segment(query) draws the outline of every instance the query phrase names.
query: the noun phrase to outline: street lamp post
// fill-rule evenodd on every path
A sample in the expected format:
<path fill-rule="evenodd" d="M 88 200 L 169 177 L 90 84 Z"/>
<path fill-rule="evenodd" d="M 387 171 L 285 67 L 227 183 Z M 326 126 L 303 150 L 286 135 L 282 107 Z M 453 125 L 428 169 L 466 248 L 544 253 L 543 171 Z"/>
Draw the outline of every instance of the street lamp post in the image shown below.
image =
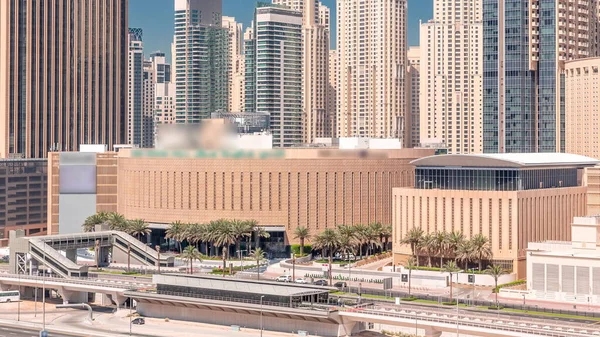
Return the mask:
<path fill-rule="evenodd" d="M 263 301 L 264 295 L 260 297 L 260 336 L 262 337 L 263 335 Z"/>
<path fill-rule="evenodd" d="M 132 301 L 133 301 L 131 297 L 129 300 L 130 311 L 129 318 L 129 336 L 133 335 L 132 334 Z"/>
<path fill-rule="evenodd" d="M 456 336 L 459 337 L 459 299 L 457 296 L 456 303 Z"/>
<path fill-rule="evenodd" d="M 415 308 L 415 336 L 418 336 L 418 320 L 417 311 Z"/>
<path fill-rule="evenodd" d="M 18 271 L 18 283 L 19 295 L 21 292 L 21 288 L 20 275 L 20 271 Z M 19 297 L 18 304 L 18 310 L 17 321 L 20 321 L 20 304 L 21 300 Z"/>
<path fill-rule="evenodd" d="M 240 266 L 240 271 L 244 272 L 243 265 L 243 252 L 247 251 L 245 250 L 237 250 L 238 254 L 239 252 Z"/>
<path fill-rule="evenodd" d="M 295 277 L 295 265 L 296 257 L 295 253 L 292 253 L 292 262 L 293 266 L 292 277 L 292 282 L 295 282 L 296 278 Z"/>

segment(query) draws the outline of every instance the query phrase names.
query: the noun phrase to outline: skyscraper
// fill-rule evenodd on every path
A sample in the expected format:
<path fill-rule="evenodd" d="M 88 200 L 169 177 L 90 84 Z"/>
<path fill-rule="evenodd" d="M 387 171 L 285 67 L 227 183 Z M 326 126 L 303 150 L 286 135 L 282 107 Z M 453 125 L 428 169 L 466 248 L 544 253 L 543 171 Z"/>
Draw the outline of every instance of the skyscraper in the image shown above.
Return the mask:
<path fill-rule="evenodd" d="M 594 56 L 598 53 L 598 2 L 594 0 L 483 0 L 483 55 L 484 59 L 483 110 L 483 152 L 553 152 L 564 151 L 565 125 L 564 61 Z"/>
<path fill-rule="evenodd" d="M 242 24 L 235 21 L 236 18 L 224 16 L 222 23 L 223 27 L 227 29 L 228 33 L 228 86 L 228 106 L 227 111 L 231 112 L 233 111 L 237 112 L 242 111 L 244 91 L 243 93 L 244 79 L 244 49 Z"/>
<path fill-rule="evenodd" d="M 51 2 L 33 1 L 1 0 L 0 8 L 0 157 L 18 156 L 38 158 L 46 157 L 49 150 L 77 151 L 80 144 L 103 143 L 109 146 L 127 141 L 127 94 L 128 12 L 126 0 L 103 1 L 103 7 L 89 1 L 56 0 Z"/>
<path fill-rule="evenodd" d="M 338 78 L 338 61 L 337 50 L 329 50 L 329 72 L 328 76 L 327 99 L 327 114 L 329 118 L 328 126 L 328 130 L 327 132 L 330 137 L 337 138 L 337 129 L 336 124 L 337 120 L 336 115 L 337 94 Z"/>
<path fill-rule="evenodd" d="M 302 89 L 303 80 L 302 75 L 303 56 L 302 43 L 302 13 L 283 6 L 263 3 L 258 3 L 255 14 L 252 40 L 246 40 L 246 112 L 255 112 L 268 113 L 270 117 L 270 130 L 273 135 L 273 146 L 278 147 L 286 147 L 302 143 L 303 138 L 302 113 L 302 104 L 303 100 Z"/>
<path fill-rule="evenodd" d="M 174 89 L 169 90 L 172 84 L 171 65 L 166 62 L 165 54 L 159 51 L 151 54 L 149 58 L 144 63 L 144 92 L 143 90 L 144 103 L 142 113 L 142 126 L 141 147 L 149 148 L 154 146 L 156 128 L 155 123 L 171 123 L 173 115 L 172 101 L 174 94 Z"/>
<path fill-rule="evenodd" d="M 337 131 L 339 137 L 373 137 L 382 138 L 392 137 L 405 138 L 405 76 L 407 63 L 406 16 L 407 5 L 406 0 L 337 0 L 338 36 L 337 40 L 339 63 L 339 70 L 337 104 Z"/>
<path fill-rule="evenodd" d="M 142 140 L 142 113 L 144 101 L 144 66 L 143 43 L 143 32 L 141 28 L 129 28 L 128 41 L 128 61 L 129 65 L 128 72 L 128 123 L 127 142 L 132 145 L 141 146 Z"/>
<path fill-rule="evenodd" d="M 198 123 L 203 119 L 210 118 L 211 112 L 227 110 L 228 106 L 228 33 L 227 29 L 222 27 L 222 5 L 221 0 L 175 0 L 175 30 L 172 48 L 176 89 L 176 123 Z"/>
<path fill-rule="evenodd" d="M 421 96 L 420 141 L 435 140 L 444 143 L 450 153 L 482 153 L 482 73 L 483 69 L 482 40 L 482 0 L 434 0 L 434 17 L 429 22 L 422 24 L 420 32 L 421 62 L 423 69 L 420 73 Z"/>
<path fill-rule="evenodd" d="M 407 105 L 406 111 L 407 115 L 407 128 L 410 128 L 410 134 L 407 139 L 408 143 L 404 147 L 416 147 L 420 145 L 420 65 L 421 52 L 419 47 L 409 47 L 407 55 L 408 62 L 406 91 L 407 95 L 406 101 Z"/>

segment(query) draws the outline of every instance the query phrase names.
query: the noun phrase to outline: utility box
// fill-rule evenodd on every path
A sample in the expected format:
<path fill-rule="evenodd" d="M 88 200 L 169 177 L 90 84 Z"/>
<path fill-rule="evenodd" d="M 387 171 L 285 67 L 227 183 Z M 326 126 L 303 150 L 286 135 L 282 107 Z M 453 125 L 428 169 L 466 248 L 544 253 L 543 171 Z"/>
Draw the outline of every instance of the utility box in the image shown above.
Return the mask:
<path fill-rule="evenodd" d="M 298 332 L 298 336 L 309 336 L 308 332 L 307 331 L 299 330 Z"/>

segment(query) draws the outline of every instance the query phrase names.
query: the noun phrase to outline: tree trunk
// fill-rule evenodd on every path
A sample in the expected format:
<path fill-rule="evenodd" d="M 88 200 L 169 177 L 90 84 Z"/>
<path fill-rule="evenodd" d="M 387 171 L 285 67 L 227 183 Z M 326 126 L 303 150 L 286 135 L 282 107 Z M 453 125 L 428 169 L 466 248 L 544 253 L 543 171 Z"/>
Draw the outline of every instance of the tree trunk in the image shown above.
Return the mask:
<path fill-rule="evenodd" d="M 190 258 L 190 274 L 193 274 L 193 259 Z"/>
<path fill-rule="evenodd" d="M 329 253 L 329 263 L 328 267 L 329 279 L 329 284 L 331 285 L 333 284 L 332 280 L 332 257 L 333 249 L 331 249 Z"/>
<path fill-rule="evenodd" d="M 432 255 L 428 254 L 428 267 L 430 267 L 431 269 L 432 265 L 431 260 L 432 262 L 431 256 Z"/>
<path fill-rule="evenodd" d="M 496 277 L 495 279 L 495 298 L 497 309 L 498 311 L 499 309 L 498 295 L 499 289 L 497 289 L 498 285 L 498 281 Z"/>
<path fill-rule="evenodd" d="M 480 256 L 479 263 L 479 271 L 482 271 L 482 260 Z"/>
<path fill-rule="evenodd" d="M 259 248 L 260 238 L 260 237 L 257 231 L 255 233 L 255 249 L 258 249 Z"/>
<path fill-rule="evenodd" d="M 260 274 L 260 266 L 259 262 L 260 260 L 257 255 L 257 280 L 259 280 Z"/>
<path fill-rule="evenodd" d="M 442 268 L 443 264 L 443 256 L 440 256 L 440 268 Z"/>
<path fill-rule="evenodd" d="M 301 237 L 300 240 L 300 255 L 303 256 L 304 252 L 304 238 Z"/>
<path fill-rule="evenodd" d="M 235 254 L 239 254 L 239 255 L 240 261 L 242 257 L 241 246 L 241 240 L 237 240 L 239 241 L 236 241 L 236 250 Z"/>
<path fill-rule="evenodd" d="M 452 279 L 452 274 L 450 274 L 450 302 L 453 302 L 453 294 Z"/>

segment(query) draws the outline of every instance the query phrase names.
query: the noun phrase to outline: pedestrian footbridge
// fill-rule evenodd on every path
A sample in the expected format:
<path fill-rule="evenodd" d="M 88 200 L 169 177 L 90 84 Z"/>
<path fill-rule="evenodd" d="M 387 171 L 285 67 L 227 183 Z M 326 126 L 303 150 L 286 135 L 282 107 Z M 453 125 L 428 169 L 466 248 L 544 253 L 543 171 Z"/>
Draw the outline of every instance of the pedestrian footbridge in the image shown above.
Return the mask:
<path fill-rule="evenodd" d="M 53 274 L 66 278 L 88 278 L 88 266 L 77 265 L 77 249 L 95 247 L 95 266 L 105 266 L 109 264 L 109 249 L 118 250 L 135 264 L 169 267 L 174 266 L 174 257 L 162 255 L 133 237 L 123 232 L 115 231 L 105 231 L 60 235 L 25 237 L 23 231 L 10 231 L 10 273 L 32 275 L 40 271 L 47 272 L 38 267 L 42 265 L 51 270 Z M 62 251 L 66 252 L 63 256 Z"/>

